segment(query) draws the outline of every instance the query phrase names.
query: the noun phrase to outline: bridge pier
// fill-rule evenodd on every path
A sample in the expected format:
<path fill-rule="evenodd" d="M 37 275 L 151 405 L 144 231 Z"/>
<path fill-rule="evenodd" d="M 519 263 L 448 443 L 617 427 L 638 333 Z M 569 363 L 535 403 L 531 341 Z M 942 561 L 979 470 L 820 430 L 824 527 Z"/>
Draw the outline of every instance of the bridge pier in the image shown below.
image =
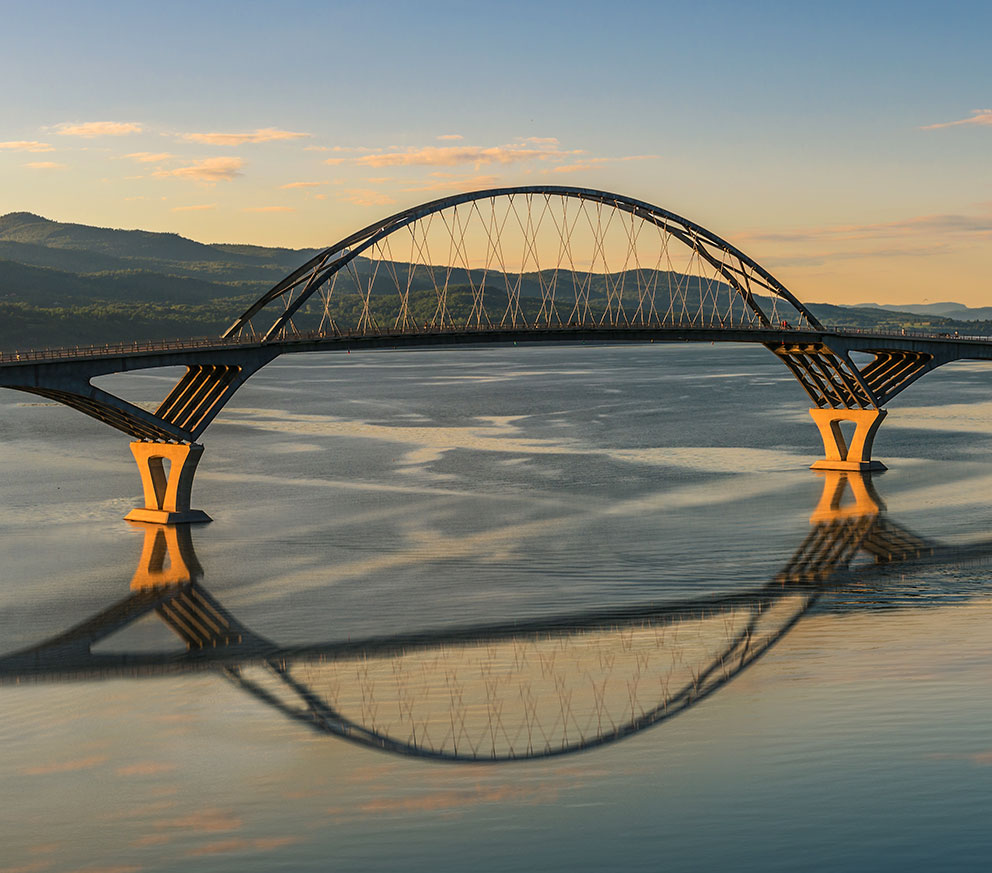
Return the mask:
<path fill-rule="evenodd" d="M 125 517 L 128 521 L 168 524 L 206 522 L 212 521 L 204 511 L 191 509 L 191 492 L 195 471 L 203 451 L 203 446 L 196 443 L 166 443 L 143 441 L 135 441 L 129 445 L 139 469 L 143 487 L 145 507 L 132 509 Z"/>
<path fill-rule="evenodd" d="M 817 426 L 824 446 L 825 458 L 810 465 L 813 470 L 868 471 L 879 471 L 887 469 L 881 462 L 872 460 L 871 454 L 874 437 L 887 412 L 882 409 L 856 409 L 811 408 L 810 414 Z M 841 429 L 841 422 L 854 422 L 855 429 L 849 443 Z"/>

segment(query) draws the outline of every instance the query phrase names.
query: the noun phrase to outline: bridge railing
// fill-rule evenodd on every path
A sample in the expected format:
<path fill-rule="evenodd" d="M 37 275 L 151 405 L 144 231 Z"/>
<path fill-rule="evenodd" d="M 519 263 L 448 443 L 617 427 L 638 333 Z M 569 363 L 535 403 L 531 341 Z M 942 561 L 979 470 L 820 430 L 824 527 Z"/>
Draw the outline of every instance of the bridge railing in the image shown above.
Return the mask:
<path fill-rule="evenodd" d="M 545 323 L 506 325 L 490 324 L 466 325 L 425 325 L 421 327 L 391 328 L 375 331 L 352 329 L 325 331 L 284 332 L 279 338 L 269 342 L 300 342 L 356 338 L 449 335 L 453 334 L 505 332 L 525 330 L 573 330 L 577 332 L 605 328 L 615 332 L 627 327 L 633 330 L 655 329 L 700 330 L 730 329 L 726 324 L 717 322 L 705 324 L 680 322 L 653 322 L 605 326 L 597 322 Z M 0 363 L 53 362 L 91 357 L 101 357 L 263 345 L 261 338 L 204 336 L 171 339 L 70 346 L 0 352 Z M 991 337 L 978 335 L 961 335 L 957 332 L 931 332 L 916 330 L 853 329 L 827 327 L 830 332 L 850 335 L 990 342 Z M 734 332 L 766 332 L 779 329 L 793 332 L 800 329 L 785 324 L 771 328 L 760 325 L 732 325 Z"/>
<path fill-rule="evenodd" d="M 0 352 L 0 363 L 70 360 L 89 357 L 101 357 L 216 348 L 262 345 L 262 338 L 205 336 L 182 338 L 57 347 Z M 608 327 L 596 322 L 572 322 L 568 323 L 534 323 L 510 325 L 489 324 L 467 325 L 436 325 L 426 324 L 422 327 L 397 327 L 378 330 L 356 329 L 340 329 L 325 331 L 287 331 L 264 344 L 358 338 L 444 335 L 474 333 L 492 333 L 524 330 L 571 329 L 577 331 Z M 722 329 L 728 326 L 723 323 L 701 324 L 680 322 L 649 322 L 619 326 L 634 329 Z M 760 326 L 751 327 L 734 325 L 734 329 L 768 330 Z M 617 326 L 610 325 L 608 329 L 617 330 Z"/>

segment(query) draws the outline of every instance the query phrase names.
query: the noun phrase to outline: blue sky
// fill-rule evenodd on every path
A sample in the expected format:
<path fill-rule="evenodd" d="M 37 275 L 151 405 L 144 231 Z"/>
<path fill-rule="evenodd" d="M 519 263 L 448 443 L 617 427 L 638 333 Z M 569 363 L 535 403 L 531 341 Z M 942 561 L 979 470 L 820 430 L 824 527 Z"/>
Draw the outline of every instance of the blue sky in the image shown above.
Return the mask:
<path fill-rule="evenodd" d="M 986 268 L 992 235 L 992 173 L 992 67 L 987 46 L 992 10 L 989 3 L 538 3 L 42 3 L 6 3 L 0 46 L 0 211 L 27 210 L 60 220 L 178 232 L 198 239 L 302 246 L 325 244 L 387 213 L 446 192 L 498 184 L 570 183 L 628 193 L 685 215 L 737 243 L 806 299 L 989 302 Z"/>

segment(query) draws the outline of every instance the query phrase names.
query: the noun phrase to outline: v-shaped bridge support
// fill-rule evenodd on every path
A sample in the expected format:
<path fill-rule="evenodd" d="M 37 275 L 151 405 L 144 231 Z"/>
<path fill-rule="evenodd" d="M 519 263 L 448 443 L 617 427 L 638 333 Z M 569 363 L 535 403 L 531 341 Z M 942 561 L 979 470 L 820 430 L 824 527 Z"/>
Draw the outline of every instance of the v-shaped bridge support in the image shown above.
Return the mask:
<path fill-rule="evenodd" d="M 191 509 L 191 492 L 195 471 L 203 451 L 203 446 L 198 444 L 174 444 L 151 442 L 132 442 L 130 447 L 139 469 L 143 487 L 145 507 L 132 509 L 125 517 L 129 521 L 170 524 L 212 521 L 204 511 Z"/>

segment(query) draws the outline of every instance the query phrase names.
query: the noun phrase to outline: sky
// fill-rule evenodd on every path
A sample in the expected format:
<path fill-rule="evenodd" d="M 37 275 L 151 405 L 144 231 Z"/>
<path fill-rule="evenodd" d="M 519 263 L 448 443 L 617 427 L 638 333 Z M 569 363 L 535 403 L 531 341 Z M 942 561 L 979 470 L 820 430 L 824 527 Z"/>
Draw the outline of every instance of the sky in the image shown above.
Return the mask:
<path fill-rule="evenodd" d="M 561 184 L 603 189 L 645 200 L 695 221 L 738 246 L 805 301 L 902 303 L 953 300 L 975 306 L 992 304 L 988 264 L 992 241 L 992 57 L 988 50 L 992 5 L 987 2 L 914 3 L 636 2 L 319 2 L 0 2 L 0 214 L 27 210 L 58 221 L 179 233 L 199 241 L 323 247 L 384 216 L 448 193 L 505 185 Z"/>

